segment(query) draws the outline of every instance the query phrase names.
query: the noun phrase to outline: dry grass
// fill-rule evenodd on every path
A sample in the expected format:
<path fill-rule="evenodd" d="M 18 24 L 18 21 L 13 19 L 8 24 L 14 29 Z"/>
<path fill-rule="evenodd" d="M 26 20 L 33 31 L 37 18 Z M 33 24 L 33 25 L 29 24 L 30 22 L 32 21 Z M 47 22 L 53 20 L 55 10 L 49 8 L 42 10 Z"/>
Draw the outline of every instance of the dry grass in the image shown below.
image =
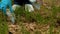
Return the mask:
<path fill-rule="evenodd" d="M 40 10 L 34 10 L 36 11 L 29 13 L 31 12 L 26 11 L 25 12 L 23 8 L 17 8 L 17 10 L 15 10 L 16 20 L 16 25 L 13 25 L 9 24 L 9 32 L 10 32 L 14 34 L 60 34 L 60 7 L 59 0 L 53 1 L 55 0 L 43 0 L 43 5 L 42 5 Z M 1 19 L 3 17 L 1 14 Z M 5 29 L 6 24 L 4 27 Z M 4 20 L 6 19 L 5 17 Z M 2 22 L 2 19 L 1 20 Z M 6 20 L 6 22 L 7 22 L 7 21 Z M 12 31 L 14 32 L 11 32 Z"/>

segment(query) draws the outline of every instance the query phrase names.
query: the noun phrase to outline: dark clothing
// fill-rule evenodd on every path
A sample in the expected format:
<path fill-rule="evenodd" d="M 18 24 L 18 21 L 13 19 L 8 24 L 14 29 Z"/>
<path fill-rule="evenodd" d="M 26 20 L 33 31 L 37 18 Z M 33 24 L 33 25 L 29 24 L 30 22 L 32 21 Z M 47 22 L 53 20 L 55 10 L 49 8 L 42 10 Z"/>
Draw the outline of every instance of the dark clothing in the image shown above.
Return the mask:
<path fill-rule="evenodd" d="M 14 4 L 22 5 L 29 4 L 33 4 L 28 0 L 14 0 Z"/>

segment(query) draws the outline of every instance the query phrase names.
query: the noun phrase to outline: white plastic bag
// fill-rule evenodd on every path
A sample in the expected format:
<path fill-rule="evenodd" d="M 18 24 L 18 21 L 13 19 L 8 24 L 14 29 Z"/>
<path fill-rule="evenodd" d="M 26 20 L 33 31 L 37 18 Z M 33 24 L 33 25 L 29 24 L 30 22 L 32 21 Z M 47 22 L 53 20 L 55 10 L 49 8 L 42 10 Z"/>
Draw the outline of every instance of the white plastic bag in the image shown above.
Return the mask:
<path fill-rule="evenodd" d="M 33 3 L 37 1 L 35 0 L 28 0 Z"/>

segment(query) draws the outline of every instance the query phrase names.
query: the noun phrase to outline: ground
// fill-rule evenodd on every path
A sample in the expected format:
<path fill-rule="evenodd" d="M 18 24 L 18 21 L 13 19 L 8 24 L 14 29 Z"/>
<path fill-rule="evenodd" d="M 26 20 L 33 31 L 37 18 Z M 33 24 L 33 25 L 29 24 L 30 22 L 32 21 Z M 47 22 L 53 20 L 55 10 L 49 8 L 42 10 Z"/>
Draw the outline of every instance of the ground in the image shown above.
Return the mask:
<path fill-rule="evenodd" d="M 28 12 L 23 13 L 23 9 L 20 15 L 20 16 L 17 17 L 17 24 L 16 25 L 9 25 L 9 31 L 11 31 L 11 33 L 13 33 L 13 34 L 60 34 L 60 10 L 59 10 L 59 7 L 60 7 L 59 0 L 56 0 L 54 1 L 54 0 L 43 0 L 43 4 L 41 5 L 41 7 L 40 7 L 41 9 L 40 10 L 37 10 L 35 9 L 35 11 L 31 13 Z M 20 11 L 19 9 L 15 11 Z M 16 14 L 18 14 L 17 12 Z M 11 30 L 13 30 L 13 32 Z M 23 13 L 23 14 L 22 13 Z M 28 13 L 29 13 L 29 14 Z M 19 19 L 20 18 L 20 19 Z"/>
<path fill-rule="evenodd" d="M 60 0 L 43 0 L 43 3 L 40 8 L 42 9 L 38 10 L 35 9 L 35 11 L 30 13 L 28 11 L 24 11 L 24 9 L 22 8 L 17 8 L 14 13 L 15 13 L 16 20 L 16 24 L 14 25 L 10 23 L 12 22 L 8 21 L 7 20 L 8 25 L 7 23 L 8 27 L 8 30 L 9 34 L 60 34 Z M 2 20 L 3 22 L 5 19 L 7 18 L 4 18 L 1 14 L 0 12 L 1 18 L 0 16 L 1 19 L 0 18 L 0 22 Z M 6 26 L 5 27 L 6 29 Z M 3 19 L 4 19 L 4 20 L 3 20 Z"/>

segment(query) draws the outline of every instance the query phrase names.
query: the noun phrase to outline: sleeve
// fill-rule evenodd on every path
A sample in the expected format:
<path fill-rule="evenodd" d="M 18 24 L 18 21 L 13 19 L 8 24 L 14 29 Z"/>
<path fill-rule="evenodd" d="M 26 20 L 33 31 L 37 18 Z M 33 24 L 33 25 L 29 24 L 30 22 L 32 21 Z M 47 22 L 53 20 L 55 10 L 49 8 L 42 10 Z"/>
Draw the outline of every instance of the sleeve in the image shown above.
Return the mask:
<path fill-rule="evenodd" d="M 13 13 L 12 5 L 12 1 L 10 0 L 9 2 L 10 12 Z"/>

